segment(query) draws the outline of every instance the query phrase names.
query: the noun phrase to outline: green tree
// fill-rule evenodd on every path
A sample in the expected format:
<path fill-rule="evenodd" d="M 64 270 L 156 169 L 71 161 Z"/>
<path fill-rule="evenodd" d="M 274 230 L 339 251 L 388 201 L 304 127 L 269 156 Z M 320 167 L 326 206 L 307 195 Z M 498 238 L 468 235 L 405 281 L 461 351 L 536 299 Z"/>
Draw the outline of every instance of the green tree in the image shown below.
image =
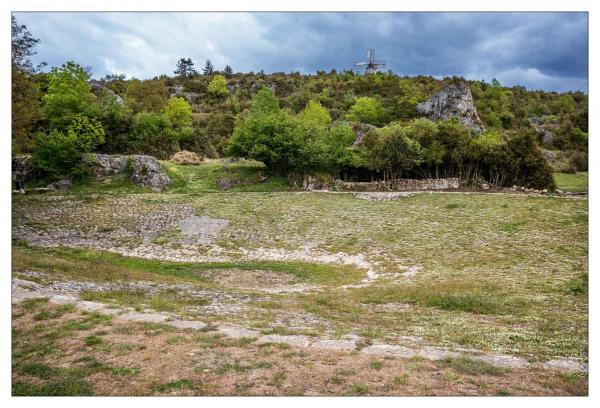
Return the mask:
<path fill-rule="evenodd" d="M 105 140 L 104 151 L 122 153 L 127 149 L 127 138 L 130 130 L 131 118 L 132 113 L 130 108 L 123 103 L 116 95 L 106 90 L 104 90 L 97 98 L 95 102 L 91 106 L 88 114 L 100 122 L 104 128 L 105 134 Z"/>
<path fill-rule="evenodd" d="M 331 122 L 331 117 L 327 109 L 322 106 L 319 102 L 313 101 L 309 101 L 304 110 L 299 113 L 298 117 L 303 126 L 310 130 L 321 130 L 326 128 Z"/>
<path fill-rule="evenodd" d="M 25 25 L 19 25 L 14 16 L 11 16 L 11 61 L 13 68 L 26 73 L 33 73 L 34 71 L 30 57 L 35 55 L 34 47 L 41 41 L 38 39 L 34 38 Z"/>
<path fill-rule="evenodd" d="M 28 30 L 26 26 L 17 24 L 15 17 L 11 15 L 11 66 L 12 80 L 11 85 L 12 107 L 11 111 L 12 115 L 12 142 L 13 152 L 28 152 L 33 149 L 35 142 L 33 135 L 33 128 L 42 116 L 40 105 L 42 95 L 32 75 L 35 72 L 30 57 L 35 54 L 34 48 L 39 43 L 39 39 L 34 38 Z"/>
<path fill-rule="evenodd" d="M 186 78 L 194 76 L 198 72 L 194 68 L 194 64 L 190 58 L 181 58 L 177 63 L 177 67 L 174 73 L 178 76 L 182 78 Z"/>
<path fill-rule="evenodd" d="M 168 99 L 168 91 L 162 80 L 153 80 L 141 81 L 133 78 L 128 85 L 124 96 L 125 102 L 135 114 L 143 111 L 150 112 L 159 112 L 166 106 Z"/>
<path fill-rule="evenodd" d="M 399 124 L 392 124 L 380 129 L 374 133 L 376 140 L 368 146 L 371 147 L 367 151 L 367 163 L 375 170 L 383 171 L 384 177 L 393 179 L 400 177 L 405 172 L 411 170 L 422 162 L 422 150 L 420 144 L 407 136 L 407 129 Z"/>
<path fill-rule="evenodd" d="M 88 83 L 89 76 L 85 70 L 79 65 L 71 61 L 64 64 L 59 68 L 54 67 L 48 75 L 49 81 L 48 91 L 43 98 L 43 110 L 51 128 L 55 128 L 63 130 L 71 123 L 76 115 L 88 112 L 95 98 Z"/>
<path fill-rule="evenodd" d="M 223 75 L 215 75 L 208 85 L 208 89 L 211 96 L 219 98 L 223 97 L 229 94 L 227 86 L 227 82 Z"/>
<path fill-rule="evenodd" d="M 210 59 L 207 59 L 205 63 L 205 65 L 203 69 L 203 74 L 206 75 L 212 75 L 214 71 L 214 68 Z"/>
<path fill-rule="evenodd" d="M 87 153 L 93 151 L 95 148 L 104 143 L 105 139 L 105 134 L 101 123 L 94 119 L 78 114 L 73 117 L 72 123 L 67 127 L 67 135 L 74 140 L 76 150 L 81 153 Z"/>
<path fill-rule="evenodd" d="M 70 176 L 77 167 L 79 158 L 76 146 L 74 134 L 66 134 L 55 129 L 53 129 L 48 132 L 41 132 L 36 135 L 36 146 L 33 152 L 33 164 L 41 173 L 53 178 L 66 177 Z"/>
<path fill-rule="evenodd" d="M 82 176 L 85 170 L 82 155 L 90 152 L 104 142 L 104 131 L 101 124 L 97 121 L 80 114 L 74 115 L 71 123 L 64 132 L 54 129 L 46 133 L 39 133 L 36 138 L 36 146 L 33 156 L 33 163 L 41 172 L 51 177 L 67 177 L 79 172 Z"/>
<path fill-rule="evenodd" d="M 192 110 L 188 102 L 184 98 L 180 97 L 170 98 L 163 112 L 166 117 L 175 128 L 181 128 L 193 125 L 192 124 Z"/>
<path fill-rule="evenodd" d="M 250 113 L 244 120 L 240 120 L 236 125 L 231 139 L 226 151 L 228 155 L 235 157 L 244 157 L 262 161 L 270 170 L 284 175 L 293 170 L 305 170 L 309 165 L 309 159 L 306 155 L 306 133 L 295 118 L 288 114 L 279 110 L 277 100 L 271 90 L 263 88 L 254 97 Z"/>
<path fill-rule="evenodd" d="M 230 65 L 226 65 L 224 69 L 224 71 L 223 71 L 226 76 L 229 76 L 233 74 L 233 71 Z"/>
<path fill-rule="evenodd" d="M 387 113 L 383 107 L 380 100 L 378 98 L 366 97 L 362 97 L 357 99 L 354 105 L 350 109 L 346 115 L 346 119 L 353 121 L 371 124 L 377 126 L 381 126 L 387 120 Z"/>

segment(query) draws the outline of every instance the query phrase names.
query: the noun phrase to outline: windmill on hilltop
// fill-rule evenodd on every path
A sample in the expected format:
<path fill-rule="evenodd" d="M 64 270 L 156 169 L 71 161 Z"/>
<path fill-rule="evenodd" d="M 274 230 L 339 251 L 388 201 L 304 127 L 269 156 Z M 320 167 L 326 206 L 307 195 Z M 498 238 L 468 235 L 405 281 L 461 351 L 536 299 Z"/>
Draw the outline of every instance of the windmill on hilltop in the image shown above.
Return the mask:
<path fill-rule="evenodd" d="M 380 69 L 385 68 L 386 65 L 384 61 L 375 61 L 375 50 L 371 48 L 367 48 L 367 62 L 358 62 L 353 65 L 359 68 L 364 68 L 366 74 L 375 73 Z"/>

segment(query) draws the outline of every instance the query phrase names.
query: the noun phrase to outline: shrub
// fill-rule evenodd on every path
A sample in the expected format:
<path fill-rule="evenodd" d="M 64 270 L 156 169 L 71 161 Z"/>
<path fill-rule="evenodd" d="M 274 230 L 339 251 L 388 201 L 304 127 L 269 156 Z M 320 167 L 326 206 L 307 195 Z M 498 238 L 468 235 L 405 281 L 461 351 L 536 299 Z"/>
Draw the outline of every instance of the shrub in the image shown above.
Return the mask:
<path fill-rule="evenodd" d="M 198 154 L 185 150 L 183 150 L 178 152 L 171 156 L 169 160 L 172 162 L 183 165 L 193 165 L 200 164 L 203 160 Z"/>
<path fill-rule="evenodd" d="M 226 80 L 223 75 L 215 75 L 209 84 L 208 89 L 211 96 L 218 97 L 222 97 L 228 95 L 229 93 Z"/>
<path fill-rule="evenodd" d="M 190 106 L 184 98 L 180 97 L 176 97 L 169 100 L 163 112 L 165 117 L 168 118 L 172 125 L 176 128 L 180 128 L 192 125 L 192 111 Z"/>
<path fill-rule="evenodd" d="M 310 159 L 307 155 L 306 133 L 295 118 L 288 114 L 279 110 L 278 103 L 272 91 L 267 88 L 263 88 L 255 95 L 250 113 L 246 119 L 239 122 L 236 126 L 226 153 L 231 156 L 249 158 L 261 161 L 271 170 L 283 175 L 287 174 L 293 170 L 302 170 L 309 166 Z"/>

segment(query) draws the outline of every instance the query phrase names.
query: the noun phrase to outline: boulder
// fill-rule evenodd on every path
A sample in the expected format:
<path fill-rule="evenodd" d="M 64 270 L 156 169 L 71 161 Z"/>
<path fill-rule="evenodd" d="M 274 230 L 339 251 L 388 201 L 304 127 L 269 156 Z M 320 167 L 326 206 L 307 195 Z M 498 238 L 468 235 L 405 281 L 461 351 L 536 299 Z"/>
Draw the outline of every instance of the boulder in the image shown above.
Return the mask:
<path fill-rule="evenodd" d="M 63 179 L 52 183 L 46 187 L 50 190 L 65 190 L 71 188 L 73 184 L 71 179 Z"/>
<path fill-rule="evenodd" d="M 90 80 L 89 83 L 93 94 L 98 97 L 105 93 L 107 93 L 115 97 L 115 101 L 120 105 L 124 104 L 122 97 L 117 94 L 112 90 L 105 85 L 102 81 L 94 80 Z"/>
<path fill-rule="evenodd" d="M 485 129 L 482 122 L 478 115 L 474 102 L 470 88 L 465 82 L 458 82 L 446 86 L 439 92 L 435 94 L 426 101 L 417 105 L 417 111 L 430 119 L 435 121 L 455 118 L 462 124 L 480 134 Z"/>
<path fill-rule="evenodd" d="M 552 147 L 555 138 L 555 134 L 559 128 L 558 124 L 550 123 L 546 120 L 546 117 L 537 117 L 535 116 L 528 118 L 529 125 L 539 133 L 541 137 L 541 142 L 543 146 L 548 147 Z"/>
<path fill-rule="evenodd" d="M 85 160 L 90 167 L 94 175 L 98 177 L 113 174 L 119 174 L 130 179 L 137 185 L 150 187 L 154 191 L 162 191 L 171 181 L 162 168 L 159 162 L 155 157 L 147 155 L 133 155 L 127 156 L 119 155 L 97 154 L 90 154 L 85 156 Z"/>

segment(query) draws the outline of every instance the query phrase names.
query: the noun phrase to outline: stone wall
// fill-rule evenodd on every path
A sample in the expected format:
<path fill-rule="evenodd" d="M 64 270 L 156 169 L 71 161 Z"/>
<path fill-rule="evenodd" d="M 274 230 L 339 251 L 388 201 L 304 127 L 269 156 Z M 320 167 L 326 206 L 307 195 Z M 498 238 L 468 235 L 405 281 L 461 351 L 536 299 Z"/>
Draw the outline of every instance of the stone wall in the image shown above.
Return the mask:
<path fill-rule="evenodd" d="M 347 182 L 340 180 L 334 180 L 331 190 L 344 191 L 368 192 L 379 191 L 407 191 L 430 190 L 450 190 L 460 188 L 460 182 L 458 178 L 447 178 L 445 179 L 402 179 L 387 181 L 361 182 Z"/>

